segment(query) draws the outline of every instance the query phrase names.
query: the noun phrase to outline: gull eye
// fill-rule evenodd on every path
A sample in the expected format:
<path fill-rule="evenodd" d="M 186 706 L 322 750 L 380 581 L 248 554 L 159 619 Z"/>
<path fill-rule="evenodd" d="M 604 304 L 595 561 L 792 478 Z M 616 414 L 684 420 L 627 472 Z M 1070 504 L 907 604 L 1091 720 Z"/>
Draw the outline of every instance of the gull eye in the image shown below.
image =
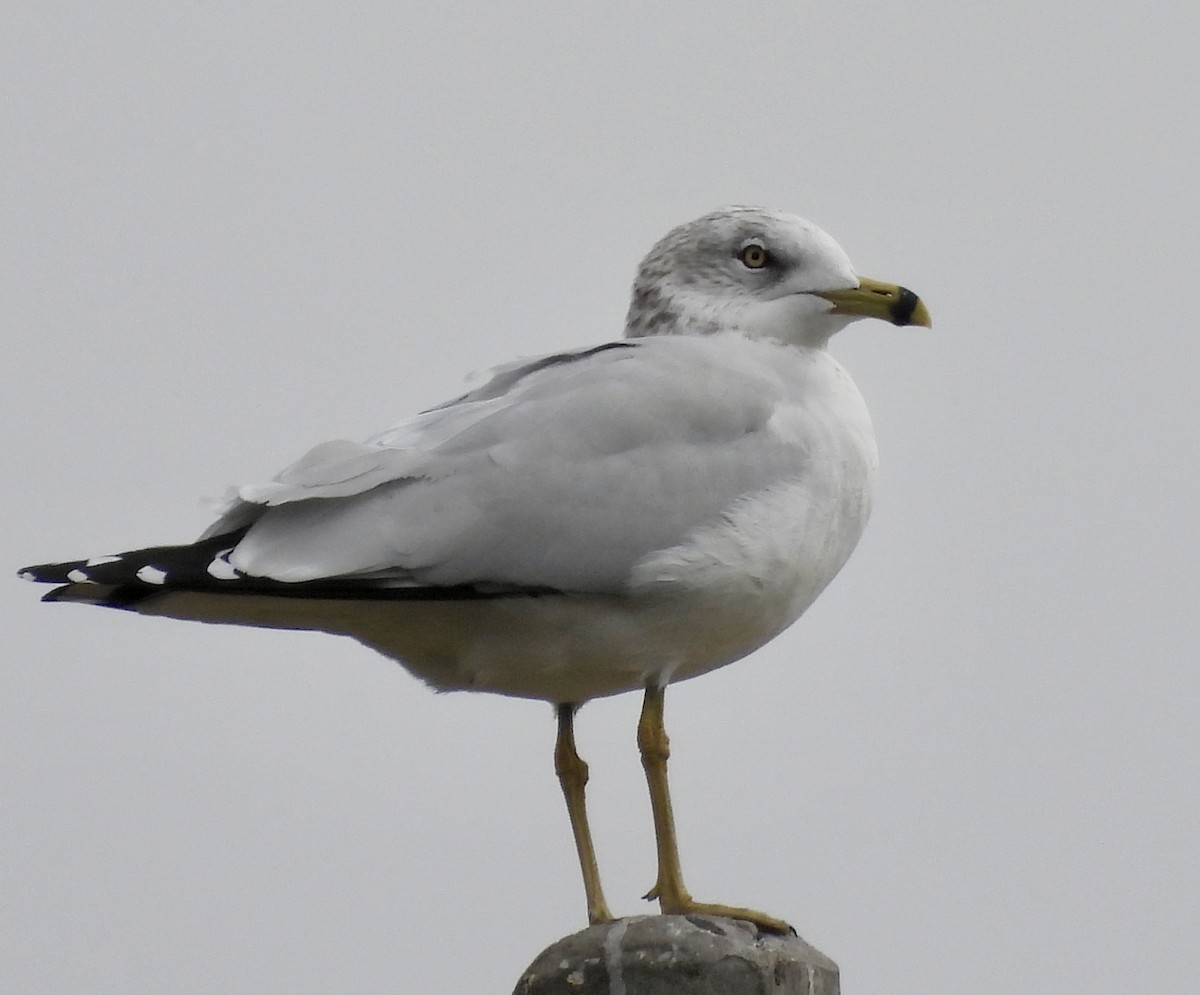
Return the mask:
<path fill-rule="evenodd" d="M 738 254 L 739 261 L 748 269 L 757 270 L 765 268 L 770 261 L 770 255 L 764 246 L 756 242 L 751 242 L 743 247 Z"/>

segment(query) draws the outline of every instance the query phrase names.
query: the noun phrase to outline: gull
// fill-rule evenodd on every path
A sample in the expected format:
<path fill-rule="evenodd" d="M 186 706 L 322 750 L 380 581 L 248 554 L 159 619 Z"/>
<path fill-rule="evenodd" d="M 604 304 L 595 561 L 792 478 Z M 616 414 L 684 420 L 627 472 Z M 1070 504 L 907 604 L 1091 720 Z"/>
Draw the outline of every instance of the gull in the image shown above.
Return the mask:
<path fill-rule="evenodd" d="M 862 535 L 871 507 L 878 459 L 874 434 L 862 395 L 826 348 L 831 336 L 858 317 L 930 327 L 929 311 L 911 290 L 857 275 L 842 247 L 816 225 L 778 210 L 738 206 L 718 210 L 673 229 L 652 248 L 637 270 L 623 339 L 497 367 L 482 386 L 359 443 L 343 440 L 321 443 L 266 484 L 241 486 L 197 542 L 24 568 L 27 580 L 59 584 L 43 600 L 87 603 L 149 615 L 234 625 L 319 631 L 352 637 L 397 662 L 437 690 L 479 691 L 545 700 L 557 710 L 555 763 L 577 849 L 591 924 L 613 920 L 602 889 L 584 802 L 589 768 L 576 751 L 573 722 L 580 705 L 595 698 L 639 689 L 644 695 L 636 736 L 649 790 L 657 855 L 657 880 L 645 898 L 658 901 L 662 914 L 709 914 L 745 919 L 768 931 L 787 932 L 786 922 L 755 910 L 695 901 L 684 884 L 667 779 L 669 743 L 664 724 L 664 688 L 746 657 L 795 622 L 841 569 Z"/>

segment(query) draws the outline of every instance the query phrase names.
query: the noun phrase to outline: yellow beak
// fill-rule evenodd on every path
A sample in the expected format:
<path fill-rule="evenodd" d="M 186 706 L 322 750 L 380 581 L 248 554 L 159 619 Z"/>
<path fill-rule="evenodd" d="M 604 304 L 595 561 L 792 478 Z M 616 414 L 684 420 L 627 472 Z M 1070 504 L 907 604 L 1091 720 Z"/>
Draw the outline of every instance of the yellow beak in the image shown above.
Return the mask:
<path fill-rule="evenodd" d="M 860 276 L 860 285 L 856 289 L 815 292 L 816 296 L 822 297 L 835 305 L 831 313 L 852 316 L 878 317 L 897 325 L 914 325 L 931 327 L 931 318 L 928 309 L 916 294 L 906 288 Z"/>

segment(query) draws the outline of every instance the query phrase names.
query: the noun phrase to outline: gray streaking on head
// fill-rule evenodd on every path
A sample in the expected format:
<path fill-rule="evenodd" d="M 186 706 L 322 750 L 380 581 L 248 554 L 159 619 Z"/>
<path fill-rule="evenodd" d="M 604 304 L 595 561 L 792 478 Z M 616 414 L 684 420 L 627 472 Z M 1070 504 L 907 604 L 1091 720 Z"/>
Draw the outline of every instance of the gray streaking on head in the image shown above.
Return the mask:
<path fill-rule="evenodd" d="M 769 929 L 787 929 L 781 921 L 747 909 L 696 903 L 682 884 L 666 779 L 667 738 L 662 723 L 663 688 L 742 658 L 792 624 L 835 576 L 857 543 L 870 513 L 877 452 L 867 409 L 850 378 L 825 350 L 829 337 L 855 318 L 873 315 L 900 324 L 930 325 L 925 306 L 908 290 L 857 276 L 842 249 L 819 228 L 794 216 L 765 209 L 734 206 L 671 230 L 645 257 L 634 284 L 624 341 L 502 366 L 484 386 L 369 439 L 321 444 L 266 484 L 243 487 L 199 542 L 25 569 L 31 580 L 62 584 L 46 600 L 84 602 L 174 618 L 346 634 L 396 660 L 432 686 L 546 699 L 558 709 L 557 763 L 583 869 L 590 920 L 611 919 L 600 886 L 582 798 L 587 769 L 574 750 L 572 716 L 587 699 L 639 688 L 647 692 L 638 734 L 651 795 L 660 862 L 654 896 L 665 913 L 705 912 L 747 918 Z"/>

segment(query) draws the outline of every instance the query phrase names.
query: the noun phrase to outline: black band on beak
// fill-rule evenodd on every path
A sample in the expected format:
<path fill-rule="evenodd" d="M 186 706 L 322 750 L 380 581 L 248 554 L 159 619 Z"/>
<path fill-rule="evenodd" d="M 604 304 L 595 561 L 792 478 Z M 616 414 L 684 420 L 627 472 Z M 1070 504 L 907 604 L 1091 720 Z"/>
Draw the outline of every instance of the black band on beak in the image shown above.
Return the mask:
<path fill-rule="evenodd" d="M 912 315 L 919 301 L 918 295 L 904 287 L 900 287 L 898 297 L 888 310 L 891 322 L 897 326 L 910 325 Z"/>

